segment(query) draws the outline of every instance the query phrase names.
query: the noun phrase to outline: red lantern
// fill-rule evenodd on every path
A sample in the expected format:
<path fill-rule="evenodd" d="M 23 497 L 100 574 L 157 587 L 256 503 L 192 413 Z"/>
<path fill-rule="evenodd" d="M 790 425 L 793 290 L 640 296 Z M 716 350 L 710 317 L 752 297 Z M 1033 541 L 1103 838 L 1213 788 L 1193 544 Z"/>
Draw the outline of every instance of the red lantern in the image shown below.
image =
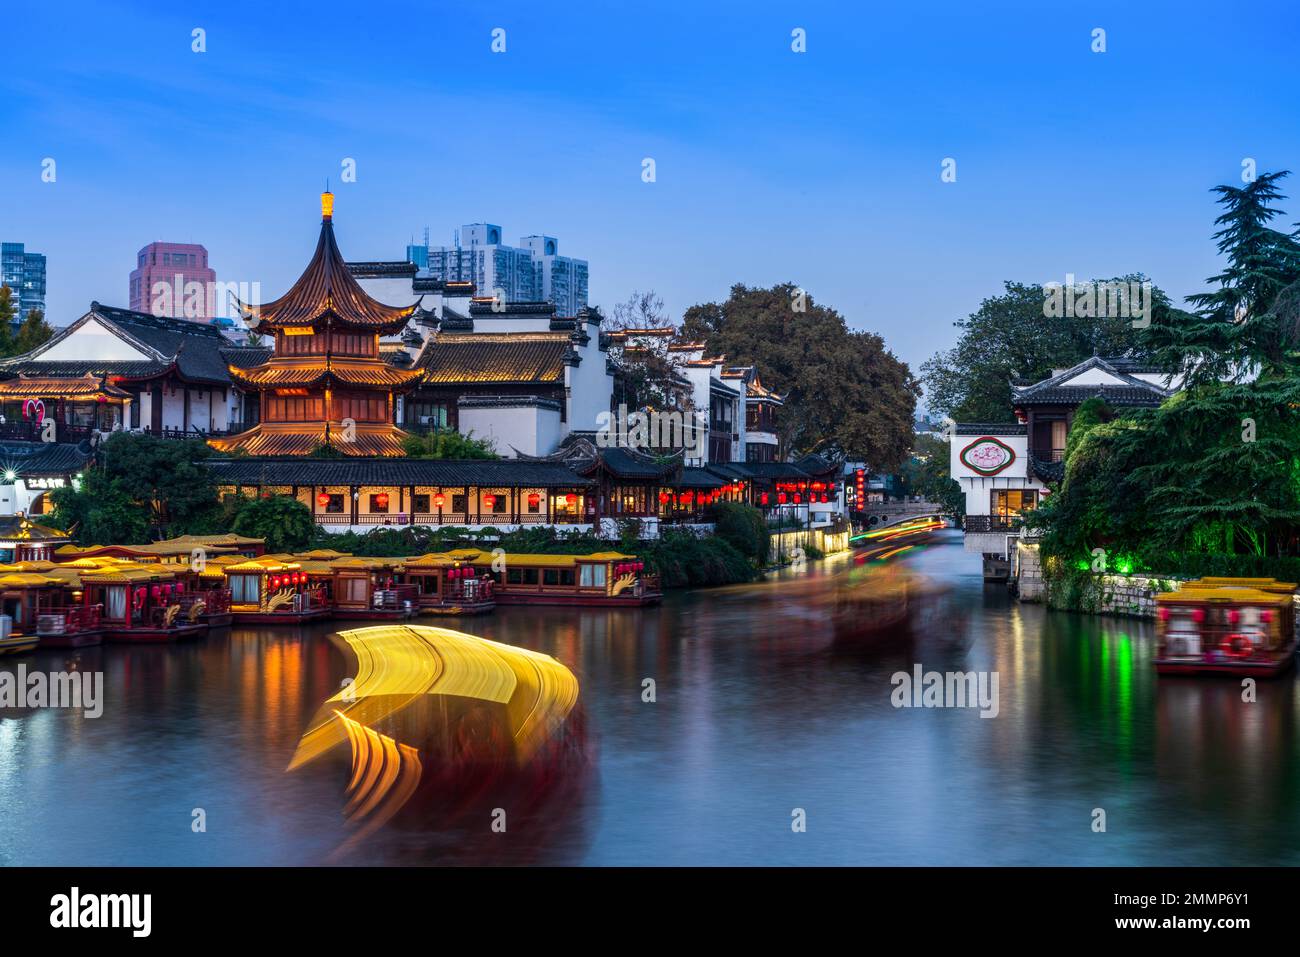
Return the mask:
<path fill-rule="evenodd" d="M 444 504 L 444 496 L 441 494 L 436 494 L 434 497 L 434 503 L 435 507 L 441 509 Z"/>
<path fill-rule="evenodd" d="M 330 495 L 326 493 L 322 493 L 317 496 L 317 502 L 320 507 L 324 508 L 328 506 L 330 501 Z"/>
<path fill-rule="evenodd" d="M 1158 618 L 1162 621 L 1167 621 L 1170 613 L 1168 607 L 1160 607 L 1158 610 Z"/>
<path fill-rule="evenodd" d="M 1238 609 L 1229 609 L 1227 616 L 1229 623 L 1236 624 L 1240 621 L 1240 613 Z"/>
<path fill-rule="evenodd" d="M 785 504 L 787 501 L 787 496 L 785 492 L 778 493 L 778 504 Z"/>
<path fill-rule="evenodd" d="M 1197 623 L 1203 623 L 1205 619 L 1205 610 L 1202 608 L 1195 608 L 1192 612 L 1192 618 Z"/>
<path fill-rule="evenodd" d="M 828 503 L 829 499 L 827 493 L 822 493 L 820 501 L 823 503 Z"/>
<path fill-rule="evenodd" d="M 660 504 L 666 504 L 670 501 L 671 497 L 670 493 L 666 492 L 662 492 L 658 495 Z"/>
<path fill-rule="evenodd" d="M 537 507 L 540 503 L 540 495 L 537 493 L 530 493 L 527 500 L 530 507 Z"/>
<path fill-rule="evenodd" d="M 374 499 L 377 506 L 382 509 L 386 509 L 389 501 L 389 494 L 382 492 L 375 495 Z"/>
<path fill-rule="evenodd" d="M 488 494 L 484 496 L 484 502 L 487 507 L 490 508 L 494 505 L 496 497 L 492 494 Z"/>
<path fill-rule="evenodd" d="M 793 500 L 795 505 L 801 504 L 801 494 L 796 493 Z"/>
<path fill-rule="evenodd" d="M 1273 618 L 1273 613 L 1270 609 L 1261 610 L 1259 617 L 1261 622 L 1266 624 L 1272 622 Z"/>
<path fill-rule="evenodd" d="M 761 505 L 765 506 L 769 505 L 769 493 L 763 492 L 760 497 Z"/>
<path fill-rule="evenodd" d="M 571 493 L 566 496 L 566 500 L 567 504 L 572 506 L 576 504 L 578 498 L 576 494 Z"/>

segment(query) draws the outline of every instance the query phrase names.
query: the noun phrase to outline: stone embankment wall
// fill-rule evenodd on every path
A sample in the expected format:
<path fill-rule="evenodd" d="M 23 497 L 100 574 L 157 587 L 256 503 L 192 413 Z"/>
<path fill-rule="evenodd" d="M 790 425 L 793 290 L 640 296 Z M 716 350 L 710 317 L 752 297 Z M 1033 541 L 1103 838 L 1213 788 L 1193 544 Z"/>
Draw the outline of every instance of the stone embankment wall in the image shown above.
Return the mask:
<path fill-rule="evenodd" d="M 834 532 L 818 528 L 771 533 L 769 539 L 769 561 L 774 564 L 783 564 L 792 560 L 811 546 L 828 555 L 837 552 L 846 551 L 849 547 L 849 531 Z"/>

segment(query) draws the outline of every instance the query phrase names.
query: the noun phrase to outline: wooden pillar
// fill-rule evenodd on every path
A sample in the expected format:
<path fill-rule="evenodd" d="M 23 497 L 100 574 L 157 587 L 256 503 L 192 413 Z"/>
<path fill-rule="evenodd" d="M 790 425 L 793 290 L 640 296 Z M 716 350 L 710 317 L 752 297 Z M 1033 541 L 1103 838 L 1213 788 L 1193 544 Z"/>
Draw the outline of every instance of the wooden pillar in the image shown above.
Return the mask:
<path fill-rule="evenodd" d="M 415 487 L 413 484 L 408 486 L 409 498 L 409 524 L 414 525 L 415 506 Z"/>

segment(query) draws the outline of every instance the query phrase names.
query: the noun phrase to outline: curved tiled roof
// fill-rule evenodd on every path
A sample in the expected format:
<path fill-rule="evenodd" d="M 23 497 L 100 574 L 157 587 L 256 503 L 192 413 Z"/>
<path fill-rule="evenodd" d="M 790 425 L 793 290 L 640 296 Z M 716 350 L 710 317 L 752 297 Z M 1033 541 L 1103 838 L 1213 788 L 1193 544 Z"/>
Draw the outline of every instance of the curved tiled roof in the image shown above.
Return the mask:
<path fill-rule="evenodd" d="M 428 383 L 534 383 L 563 384 L 564 370 L 572 345 L 568 333 L 520 333 L 442 334 L 430 340 L 417 361 Z"/>
<path fill-rule="evenodd" d="M 14 471 L 17 477 L 69 475 L 81 471 L 93 454 L 88 444 L 0 441 L 0 468 Z"/>
<path fill-rule="evenodd" d="M 308 456 L 327 442 L 326 423 L 263 423 L 235 436 L 208 439 L 208 444 L 220 452 L 242 451 L 253 456 L 278 456 L 285 455 Z M 406 455 L 401 443 L 407 433 L 390 424 L 356 423 L 352 441 L 341 441 L 339 425 L 333 426 L 329 433 L 331 447 L 340 454 L 351 457 L 393 457 Z"/>
<path fill-rule="evenodd" d="M 413 386 L 423 373 L 418 370 L 402 370 L 381 361 L 358 361 L 354 362 L 332 359 L 326 365 L 317 360 L 300 364 L 294 364 L 283 360 L 249 369 L 242 369 L 232 365 L 229 369 L 230 376 L 237 384 L 251 388 L 322 385 L 331 381 L 346 385 L 391 389 Z"/>
<path fill-rule="evenodd" d="M 239 302 L 239 308 L 253 329 L 309 326 L 324 319 L 336 326 L 388 333 L 398 332 L 419 309 L 418 301 L 406 307 L 387 306 L 370 297 L 362 288 L 346 264 L 335 241 L 331 217 L 327 216 L 322 222 L 318 244 L 312 258 L 303 273 L 287 293 L 273 301 L 256 307 Z"/>

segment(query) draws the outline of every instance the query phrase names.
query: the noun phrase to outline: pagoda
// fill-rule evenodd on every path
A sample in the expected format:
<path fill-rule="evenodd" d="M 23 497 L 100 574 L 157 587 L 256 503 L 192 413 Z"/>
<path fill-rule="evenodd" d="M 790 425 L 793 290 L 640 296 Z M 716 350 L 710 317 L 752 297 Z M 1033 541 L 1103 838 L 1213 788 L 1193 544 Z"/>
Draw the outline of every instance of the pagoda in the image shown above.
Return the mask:
<path fill-rule="evenodd" d="M 406 307 L 387 306 L 370 297 L 350 273 L 336 243 L 332 224 L 333 194 L 322 193 L 322 221 L 318 247 L 302 275 L 283 297 L 259 306 L 236 303 L 251 331 L 275 336 L 273 355 L 266 363 L 250 368 L 229 367 L 229 373 L 238 387 L 260 396 L 259 424 L 240 434 L 208 440 L 220 452 L 242 451 L 255 456 L 307 455 L 325 447 L 347 456 L 399 456 L 405 454 L 400 441 L 407 435 L 394 424 L 395 396 L 416 386 L 423 371 L 398 369 L 381 360 L 379 337 L 398 333 L 419 309 L 418 302 Z"/>

